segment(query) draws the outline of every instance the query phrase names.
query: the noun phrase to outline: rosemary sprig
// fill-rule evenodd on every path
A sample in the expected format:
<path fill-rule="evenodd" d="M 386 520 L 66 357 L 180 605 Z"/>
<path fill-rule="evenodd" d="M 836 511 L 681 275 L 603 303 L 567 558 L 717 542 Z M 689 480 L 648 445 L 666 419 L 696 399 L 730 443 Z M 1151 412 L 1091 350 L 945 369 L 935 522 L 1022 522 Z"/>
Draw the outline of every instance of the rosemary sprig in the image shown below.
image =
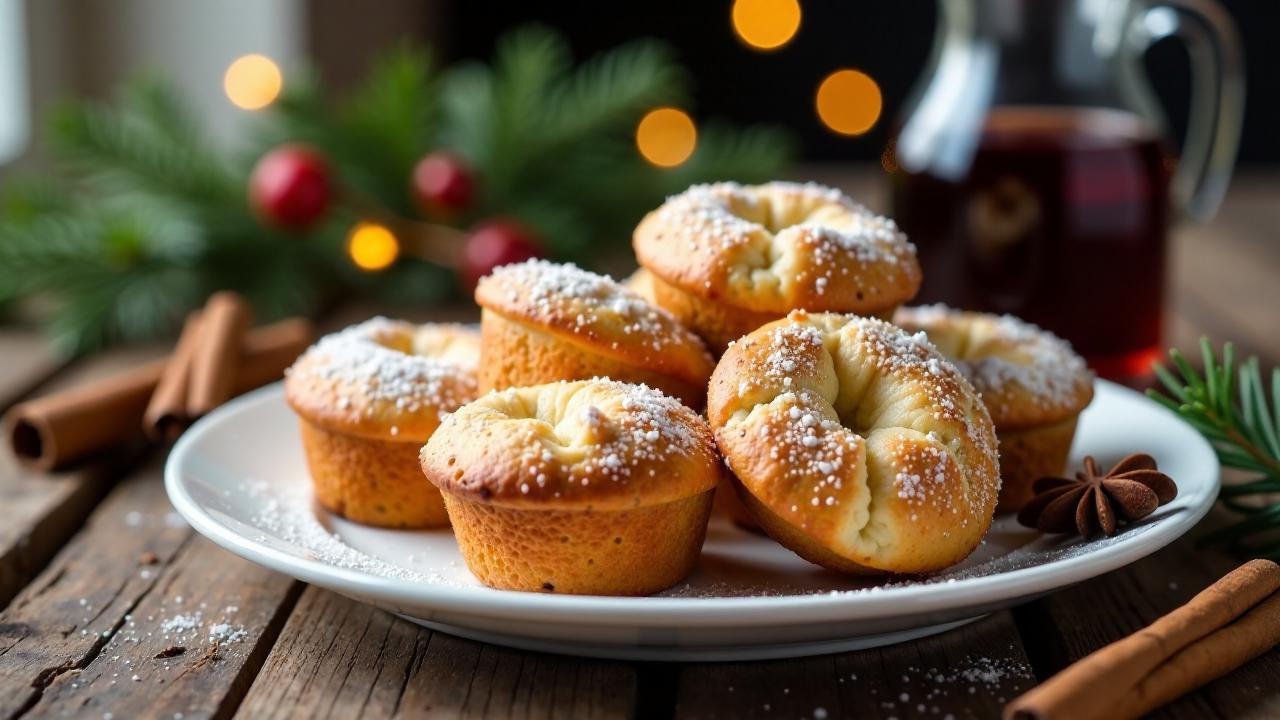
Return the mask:
<path fill-rule="evenodd" d="M 1224 543 L 1236 553 L 1280 560 L 1280 367 L 1271 369 L 1269 394 L 1258 358 L 1250 357 L 1238 365 L 1233 344 L 1225 343 L 1220 357 L 1206 337 L 1200 343 L 1204 372 L 1198 372 L 1176 348 L 1169 353 L 1173 369 L 1157 364 L 1154 369 L 1166 392 L 1148 390 L 1148 396 L 1175 412 L 1209 440 L 1223 465 L 1259 474 L 1251 480 L 1223 485 L 1218 498 L 1225 507 L 1244 516 L 1241 520 L 1204 537 L 1203 543 Z"/>

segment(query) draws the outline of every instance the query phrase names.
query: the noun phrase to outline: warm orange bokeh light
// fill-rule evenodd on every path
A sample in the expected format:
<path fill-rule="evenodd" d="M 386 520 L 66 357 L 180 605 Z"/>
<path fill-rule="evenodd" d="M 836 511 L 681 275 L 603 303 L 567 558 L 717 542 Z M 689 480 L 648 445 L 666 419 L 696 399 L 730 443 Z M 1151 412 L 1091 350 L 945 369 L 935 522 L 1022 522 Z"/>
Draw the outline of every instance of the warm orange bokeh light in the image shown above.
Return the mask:
<path fill-rule="evenodd" d="M 394 263 L 400 252 L 399 242 L 393 233 L 386 227 L 375 223 L 362 222 L 355 225 L 348 236 L 347 250 L 352 262 L 361 269 L 368 271 L 377 271 L 385 269 Z"/>
<path fill-rule="evenodd" d="M 283 84 L 282 74 L 275 62 L 265 56 L 257 54 L 250 54 L 239 57 L 229 65 L 224 76 L 224 89 L 229 100 L 237 107 L 248 110 L 261 109 L 271 104 L 280 94 Z"/>
<path fill-rule="evenodd" d="M 732 7 L 731 18 L 734 31 L 745 44 L 759 50 L 775 50 L 787 44 L 795 35 L 799 27 L 802 15 L 798 0 L 735 0 Z"/>
<path fill-rule="evenodd" d="M 832 73 L 823 80 L 817 91 L 815 104 L 818 115 L 823 124 L 836 133 L 852 136 L 861 135 L 873 127 L 882 112 L 882 97 L 878 85 L 870 76 L 858 70 L 844 69 Z"/>
<path fill-rule="evenodd" d="M 652 164 L 662 167 L 675 167 L 686 161 L 693 153 L 696 147 L 697 132 L 693 121 L 687 113 L 675 108 L 658 108 L 647 113 L 640 122 L 636 131 L 636 145 L 643 158 Z"/>

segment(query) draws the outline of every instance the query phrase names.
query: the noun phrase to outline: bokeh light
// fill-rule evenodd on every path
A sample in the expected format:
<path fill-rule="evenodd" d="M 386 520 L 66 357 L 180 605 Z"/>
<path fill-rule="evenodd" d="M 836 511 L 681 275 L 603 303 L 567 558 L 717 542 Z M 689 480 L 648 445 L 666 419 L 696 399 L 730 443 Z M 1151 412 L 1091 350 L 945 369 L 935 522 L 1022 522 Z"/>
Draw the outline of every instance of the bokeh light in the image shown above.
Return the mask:
<path fill-rule="evenodd" d="M 852 136 L 861 135 L 872 128 L 880 116 L 882 108 L 882 96 L 879 86 L 870 76 L 858 70 L 844 69 L 832 73 L 823 80 L 817 91 L 815 104 L 818 116 L 824 125 L 836 133 Z"/>
<path fill-rule="evenodd" d="M 652 110 L 643 117 L 636 129 L 636 146 L 645 160 L 660 167 L 675 167 L 686 161 L 693 153 L 696 147 L 697 133 L 693 120 L 688 114 L 679 109 L 666 107 Z"/>
<path fill-rule="evenodd" d="M 734 31 L 745 44 L 759 50 L 775 50 L 787 44 L 795 35 L 800 25 L 802 13 L 798 0 L 735 0 L 732 7 L 731 18 Z"/>
<path fill-rule="evenodd" d="M 271 104 L 280 94 L 283 84 L 282 74 L 277 64 L 268 57 L 258 54 L 248 54 L 238 58 L 229 65 L 224 76 L 224 90 L 229 100 L 237 107 L 248 110 L 261 109 Z"/>
<path fill-rule="evenodd" d="M 367 271 L 380 271 L 392 265 L 400 254 L 399 242 L 393 233 L 386 227 L 377 223 L 361 222 L 354 226 L 348 237 L 347 250 L 352 262 L 358 267 Z"/>

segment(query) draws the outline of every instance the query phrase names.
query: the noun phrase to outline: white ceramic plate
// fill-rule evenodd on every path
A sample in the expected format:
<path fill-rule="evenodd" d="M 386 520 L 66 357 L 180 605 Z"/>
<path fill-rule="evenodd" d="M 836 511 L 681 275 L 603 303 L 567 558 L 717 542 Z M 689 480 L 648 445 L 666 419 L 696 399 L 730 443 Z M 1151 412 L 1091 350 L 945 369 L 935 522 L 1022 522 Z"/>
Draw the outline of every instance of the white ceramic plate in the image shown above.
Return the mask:
<path fill-rule="evenodd" d="M 686 582 L 656 597 L 618 598 L 500 591 L 480 586 L 467 571 L 449 531 L 383 531 L 350 523 L 313 506 L 295 419 L 285 404 L 280 385 L 270 386 L 227 404 L 195 425 L 177 443 L 166 466 L 166 487 L 176 509 L 201 533 L 231 551 L 254 562 L 460 636 L 529 649 L 602 657 L 653 660 L 718 660 L 787 657 L 877 646 L 940 632 L 989 613 L 1115 569 L 1150 554 L 1186 532 L 1207 512 L 1217 493 L 1219 470 L 1213 450 L 1190 427 L 1137 393 L 1100 380 L 1095 400 L 1082 417 L 1070 463 L 1077 467 L 1087 452 L 1106 465 L 1133 450 L 1151 453 L 1180 486 L 1177 499 L 1112 538 L 1088 542 L 1041 536 L 1000 517 L 982 546 L 959 566 L 928 578 L 873 581 L 840 576 L 805 562 L 771 541 L 713 518 L 699 569 Z"/>

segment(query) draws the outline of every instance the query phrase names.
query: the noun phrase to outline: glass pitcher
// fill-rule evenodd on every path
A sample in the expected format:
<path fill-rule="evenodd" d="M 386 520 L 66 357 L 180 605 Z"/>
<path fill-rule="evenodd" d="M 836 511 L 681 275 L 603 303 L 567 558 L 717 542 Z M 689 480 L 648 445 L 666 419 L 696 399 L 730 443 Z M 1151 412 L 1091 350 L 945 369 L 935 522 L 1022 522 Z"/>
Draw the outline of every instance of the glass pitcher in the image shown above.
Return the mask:
<path fill-rule="evenodd" d="M 933 57 L 884 159 L 892 177 L 894 216 L 920 250 L 925 280 L 919 300 L 1017 315 L 1067 337 L 1102 376 L 1125 379 L 1142 376 L 1160 354 L 1167 232 L 1172 217 L 1180 213 L 1202 220 L 1213 215 L 1225 190 L 1237 150 L 1243 107 L 1243 82 L 1239 42 L 1227 14 L 1210 0 L 938 0 L 940 13 Z M 1188 132 L 1177 160 L 1163 114 L 1147 81 L 1141 56 L 1154 41 L 1169 36 L 1181 37 L 1190 52 L 1192 93 Z"/>

